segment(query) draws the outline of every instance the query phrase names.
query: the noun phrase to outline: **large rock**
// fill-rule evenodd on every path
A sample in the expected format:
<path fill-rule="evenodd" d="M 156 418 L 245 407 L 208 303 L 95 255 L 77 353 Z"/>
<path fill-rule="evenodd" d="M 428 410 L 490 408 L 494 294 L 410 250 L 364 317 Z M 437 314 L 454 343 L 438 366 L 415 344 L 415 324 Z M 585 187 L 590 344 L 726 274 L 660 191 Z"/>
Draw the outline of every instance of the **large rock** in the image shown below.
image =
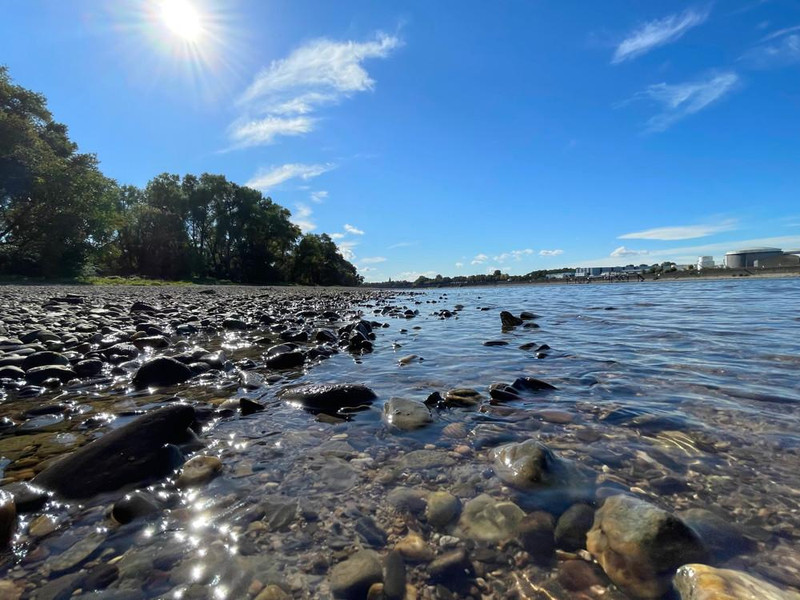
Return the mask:
<path fill-rule="evenodd" d="M 502 327 L 505 328 L 510 328 L 518 326 L 523 324 L 523 320 L 515 316 L 507 311 L 501 311 L 500 315 Z"/>
<path fill-rule="evenodd" d="M 699 508 L 693 508 L 679 513 L 679 517 L 692 529 L 696 532 L 716 560 L 725 560 L 737 555 L 755 551 L 756 543 L 745 536 L 743 530 L 731 519 L 726 519 L 710 511 Z"/>
<path fill-rule="evenodd" d="M 386 423 L 390 426 L 402 430 L 412 430 L 421 428 L 428 424 L 432 421 L 430 410 L 422 403 L 407 399 L 401 398 L 392 398 L 384 405 L 383 412 L 383 417 Z"/>
<path fill-rule="evenodd" d="M 189 405 L 175 404 L 151 412 L 116 430 L 110 432 L 46 468 L 32 480 L 33 484 L 54 492 L 65 498 L 79 499 L 164 477 L 174 471 L 183 460 L 181 453 L 173 444 L 178 444 L 190 439 L 191 433 L 188 429 L 195 419 L 194 409 Z"/>
<path fill-rule="evenodd" d="M 674 579 L 674 585 L 680 596 L 681 600 L 800 600 L 800 593 L 785 590 L 764 581 L 742 572 L 728 569 L 718 569 L 702 564 L 688 564 L 679 568 Z"/>
<path fill-rule="evenodd" d="M 186 365 L 171 357 L 158 357 L 147 362 L 140 367 L 133 379 L 133 383 L 139 387 L 156 386 L 166 386 L 178 384 L 190 379 L 193 375 L 192 370 Z"/>
<path fill-rule="evenodd" d="M 368 590 L 373 584 L 383 582 L 383 572 L 382 567 L 375 553 L 370 551 L 360 551 L 333 567 L 330 576 L 330 586 L 334 597 L 347 599 L 360 600 L 366 598 Z"/>
<path fill-rule="evenodd" d="M 490 454 L 494 462 L 494 471 L 501 480 L 519 490 L 532 492 L 527 498 L 527 506 L 559 511 L 576 502 L 589 497 L 593 483 L 587 473 L 571 462 L 558 456 L 538 440 L 529 439 L 523 442 L 505 444 L 494 449 Z"/>
<path fill-rule="evenodd" d="M 342 408 L 353 408 L 369 404 L 377 398 L 376 394 L 366 386 L 358 384 L 311 384 L 291 388 L 284 391 L 281 397 L 286 401 L 299 404 L 305 408 L 318 411 L 335 411 Z"/>
<path fill-rule="evenodd" d="M 688 563 L 705 561 L 706 550 L 696 534 L 677 517 L 643 500 L 629 496 L 618 495 L 607 498 L 602 507 L 596 511 L 594 523 L 587 536 L 587 549 L 597 560 L 611 580 L 624 591 L 635 598 L 651 599 L 660 598 L 670 589 L 672 577 L 679 566 Z"/>

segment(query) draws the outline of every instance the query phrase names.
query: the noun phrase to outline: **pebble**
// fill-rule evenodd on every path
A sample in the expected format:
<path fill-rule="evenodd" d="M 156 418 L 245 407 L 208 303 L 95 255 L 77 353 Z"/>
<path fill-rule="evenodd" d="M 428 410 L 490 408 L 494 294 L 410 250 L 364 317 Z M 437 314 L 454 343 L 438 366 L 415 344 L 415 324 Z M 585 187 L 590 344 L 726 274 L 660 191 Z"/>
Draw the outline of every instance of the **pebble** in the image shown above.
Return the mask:
<path fill-rule="evenodd" d="M 407 535 L 403 538 L 395 545 L 395 549 L 406 559 L 412 562 L 428 562 L 434 558 L 434 551 L 423 539 L 419 534 L 412 532 Z"/>
<path fill-rule="evenodd" d="M 191 487 L 203 484 L 209 481 L 221 472 L 222 468 L 222 463 L 220 459 L 213 456 L 199 455 L 192 458 L 185 463 L 176 481 L 176 485 L 181 488 Z"/>

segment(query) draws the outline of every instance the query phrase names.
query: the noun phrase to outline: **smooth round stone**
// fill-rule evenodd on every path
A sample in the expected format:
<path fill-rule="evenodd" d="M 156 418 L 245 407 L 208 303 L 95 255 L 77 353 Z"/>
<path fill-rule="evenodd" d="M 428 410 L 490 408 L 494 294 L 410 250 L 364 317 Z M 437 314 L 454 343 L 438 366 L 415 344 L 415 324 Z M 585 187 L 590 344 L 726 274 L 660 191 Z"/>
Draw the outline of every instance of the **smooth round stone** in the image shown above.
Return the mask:
<path fill-rule="evenodd" d="M 458 517 L 461 509 L 460 500 L 448 492 L 441 491 L 430 494 L 427 499 L 427 505 L 425 515 L 428 522 L 432 527 L 439 529 L 446 527 Z"/>
<path fill-rule="evenodd" d="M 57 528 L 57 522 L 51 515 L 41 515 L 30 523 L 28 530 L 29 535 L 34 538 L 42 538 L 54 532 Z"/>
<path fill-rule="evenodd" d="M 290 600 L 291 596 L 285 592 L 282 588 L 274 584 L 268 584 L 255 598 L 255 600 Z"/>
<path fill-rule="evenodd" d="M 365 598 L 372 584 L 383 582 L 383 570 L 376 553 L 369 551 L 359 551 L 344 561 L 334 566 L 330 574 L 330 586 L 334 597 L 352 600 L 361 600 Z"/>
<path fill-rule="evenodd" d="M 36 367 L 57 365 L 64 366 L 69 366 L 69 359 L 62 354 L 50 351 L 43 351 L 39 352 L 36 352 L 27 356 L 22 364 L 22 368 L 26 371 L 32 368 Z"/>
<path fill-rule="evenodd" d="M 557 523 L 554 534 L 556 546 L 561 549 L 568 551 L 575 551 L 586 547 L 586 535 L 593 525 L 595 509 L 586 504 L 575 504 L 562 514 Z"/>
<path fill-rule="evenodd" d="M 139 387 L 156 386 L 167 386 L 181 383 L 189 379 L 193 376 L 191 369 L 174 358 L 166 357 L 158 357 L 147 362 L 140 367 L 133 379 L 133 383 Z"/>
<path fill-rule="evenodd" d="M 417 429 L 421 428 L 432 422 L 430 410 L 422 403 L 407 399 L 401 398 L 392 398 L 384 404 L 383 411 L 383 417 L 385 422 L 390 426 L 405 431 Z"/>
<path fill-rule="evenodd" d="M 459 528 L 464 537 L 480 541 L 499 541 L 511 538 L 516 534 L 520 523 L 526 514 L 516 504 L 506 501 L 498 501 L 486 494 L 482 494 L 466 503 L 459 522 Z"/>
<path fill-rule="evenodd" d="M 435 554 L 433 550 L 423 539 L 419 534 L 412 532 L 403 538 L 395 545 L 395 549 L 407 560 L 413 562 L 428 562 L 434 558 Z"/>
<path fill-rule="evenodd" d="M 446 406 L 455 407 L 472 407 L 480 404 L 484 397 L 476 390 L 469 388 L 454 388 L 447 392 L 444 399 Z"/>
<path fill-rule="evenodd" d="M 69 367 L 61 365 L 47 365 L 34 367 L 26 371 L 26 381 L 31 384 L 36 385 L 41 384 L 50 379 L 56 379 L 61 382 L 66 382 L 77 377 L 77 374 Z"/>
<path fill-rule="evenodd" d="M 184 464 L 176 482 L 177 486 L 182 488 L 200 485 L 209 481 L 221 472 L 222 468 L 222 463 L 219 458 L 213 456 L 201 455 L 193 457 Z"/>
<path fill-rule="evenodd" d="M 160 508 L 154 497 L 146 492 L 137 491 L 129 494 L 117 501 L 114 505 L 112 511 L 113 518 L 120 524 L 126 524 L 133 521 L 138 518 L 159 512 Z"/>
<path fill-rule="evenodd" d="M 554 535 L 555 521 L 552 515 L 543 511 L 534 511 L 523 518 L 519 526 L 519 538 L 524 548 L 531 556 L 535 562 L 546 564 L 552 560 L 555 548 L 554 541 Z"/>

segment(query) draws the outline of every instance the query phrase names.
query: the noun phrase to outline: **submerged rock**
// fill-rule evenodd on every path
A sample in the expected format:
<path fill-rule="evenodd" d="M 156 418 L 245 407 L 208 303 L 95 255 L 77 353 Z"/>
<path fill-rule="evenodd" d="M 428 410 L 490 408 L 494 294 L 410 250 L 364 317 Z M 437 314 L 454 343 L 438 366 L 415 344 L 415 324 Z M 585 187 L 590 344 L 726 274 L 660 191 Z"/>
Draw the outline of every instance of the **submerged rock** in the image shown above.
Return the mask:
<path fill-rule="evenodd" d="M 448 407 L 471 407 L 480 404 L 483 398 L 479 392 L 470 388 L 454 388 L 447 392 L 444 399 L 444 405 Z"/>
<path fill-rule="evenodd" d="M 718 569 L 702 564 L 688 564 L 679 568 L 674 579 L 674 585 L 682 600 L 800 600 L 800 593 L 793 591 L 787 591 L 743 572 L 726 569 Z"/>
<path fill-rule="evenodd" d="M 432 493 L 428 496 L 425 515 L 429 525 L 438 529 L 444 528 L 458 517 L 461 509 L 461 504 L 458 498 L 447 492 L 442 491 Z"/>
<path fill-rule="evenodd" d="M 494 471 L 501 480 L 519 490 L 532 492 L 527 499 L 531 506 L 561 511 L 572 503 L 590 497 L 592 482 L 587 475 L 573 463 L 556 455 L 553 451 L 537 440 L 530 439 L 523 442 L 506 444 L 495 449 L 489 454 L 494 461 Z"/>
<path fill-rule="evenodd" d="M 706 550 L 695 533 L 677 517 L 643 500 L 629 496 L 618 495 L 607 498 L 602 507 L 596 511 L 594 523 L 587 536 L 587 548 L 615 584 L 634 598 L 652 599 L 659 598 L 669 590 L 675 570 L 682 564 L 705 561 Z"/>
<path fill-rule="evenodd" d="M 371 551 L 359 551 L 344 561 L 334 566 L 330 575 L 330 584 L 331 590 L 336 598 L 359 600 L 365 598 L 369 589 L 373 584 L 383 582 L 383 572 L 382 567 L 375 553 Z"/>
<path fill-rule="evenodd" d="M 490 496 L 483 494 L 466 503 L 459 522 L 459 529 L 464 536 L 479 541 L 499 541 L 511 538 L 516 534 L 520 523 L 526 514 L 516 504 L 506 501 L 498 501 Z"/>
<path fill-rule="evenodd" d="M 586 504 L 578 503 L 569 508 L 558 520 L 554 534 L 556 546 L 561 549 L 569 551 L 575 551 L 586 547 L 586 536 L 589 530 L 592 528 L 595 512 L 594 508 Z"/>
<path fill-rule="evenodd" d="M 391 426 L 401 430 L 409 430 L 418 429 L 432 422 L 430 410 L 422 403 L 407 399 L 401 398 L 392 398 L 384 405 L 383 412 L 383 417 L 386 423 Z"/>
<path fill-rule="evenodd" d="M 185 463 L 176 481 L 178 487 L 185 488 L 200 485 L 207 482 L 216 476 L 222 469 L 222 462 L 216 456 L 199 455 L 193 457 Z"/>
<path fill-rule="evenodd" d="M 102 492 L 113 491 L 128 485 L 139 484 L 166 476 L 179 466 L 183 459 L 181 453 L 173 444 L 180 444 L 190 436 L 188 429 L 195 420 L 194 409 L 189 405 L 177 404 L 153 411 L 116 430 L 110 432 L 46 468 L 32 480 L 33 484 L 54 492 L 66 498 L 87 498 Z"/>
<path fill-rule="evenodd" d="M 370 404 L 378 397 L 370 388 L 359 384 L 310 384 L 287 389 L 281 396 L 285 401 L 296 403 L 308 409 L 319 411 L 335 411 L 341 408 L 353 408 Z"/>
<path fill-rule="evenodd" d="M 754 541 L 746 537 L 743 532 L 735 522 L 724 518 L 708 510 L 698 508 L 694 508 L 679 513 L 680 517 L 689 527 L 695 531 L 715 558 L 719 560 L 724 560 L 734 556 L 756 550 L 756 545 Z"/>

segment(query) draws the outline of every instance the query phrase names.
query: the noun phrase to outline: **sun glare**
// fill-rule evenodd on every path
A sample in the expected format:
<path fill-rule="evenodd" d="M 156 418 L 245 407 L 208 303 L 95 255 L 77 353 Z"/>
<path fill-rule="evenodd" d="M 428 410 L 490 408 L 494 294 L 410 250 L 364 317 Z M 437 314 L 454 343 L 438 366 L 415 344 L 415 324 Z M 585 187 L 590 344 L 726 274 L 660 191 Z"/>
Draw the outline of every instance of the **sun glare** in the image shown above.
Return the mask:
<path fill-rule="evenodd" d="M 200 16 L 197 11 L 188 0 L 164 0 L 161 7 L 161 16 L 165 25 L 175 34 L 181 38 L 189 42 L 197 41 L 202 32 L 202 28 Z"/>

